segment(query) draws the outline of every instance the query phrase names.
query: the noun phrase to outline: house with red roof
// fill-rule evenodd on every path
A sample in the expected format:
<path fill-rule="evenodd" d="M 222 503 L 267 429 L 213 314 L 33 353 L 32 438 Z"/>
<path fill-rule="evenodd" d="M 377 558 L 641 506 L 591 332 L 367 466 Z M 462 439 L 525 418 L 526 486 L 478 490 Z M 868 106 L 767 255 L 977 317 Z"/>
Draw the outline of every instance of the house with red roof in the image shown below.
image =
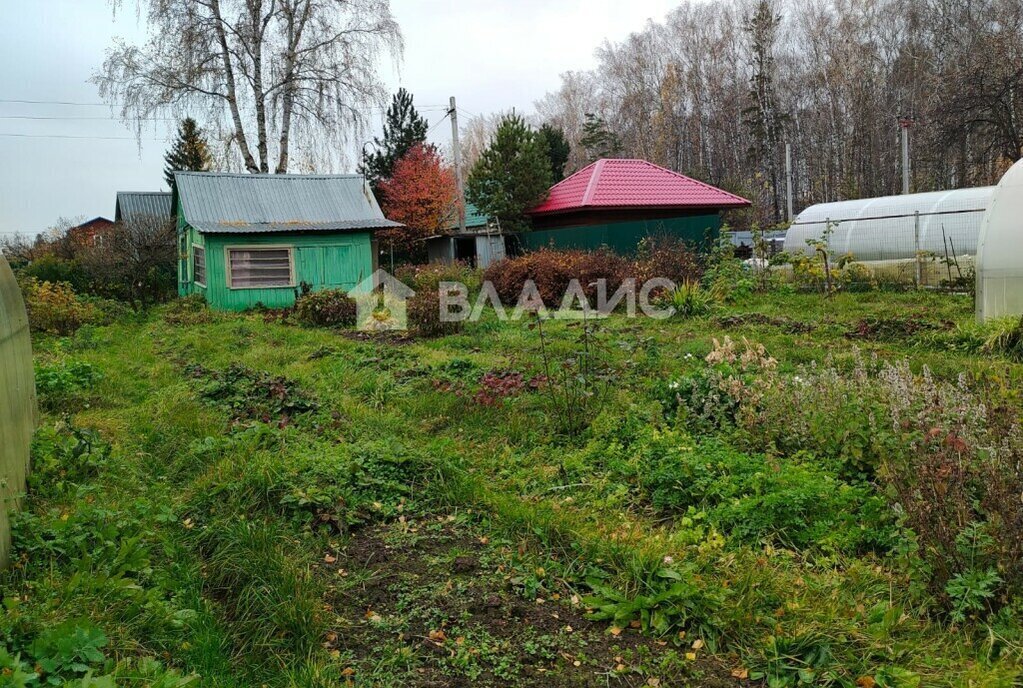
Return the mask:
<path fill-rule="evenodd" d="M 708 184 L 639 159 L 601 159 L 580 170 L 552 187 L 546 200 L 528 211 L 534 230 L 519 236 L 521 247 L 526 250 L 545 247 L 595 249 L 604 246 L 621 253 L 633 252 L 642 239 L 649 236 L 670 235 L 698 244 L 717 237 L 720 228 L 722 211 L 751 206 L 748 200 Z"/>

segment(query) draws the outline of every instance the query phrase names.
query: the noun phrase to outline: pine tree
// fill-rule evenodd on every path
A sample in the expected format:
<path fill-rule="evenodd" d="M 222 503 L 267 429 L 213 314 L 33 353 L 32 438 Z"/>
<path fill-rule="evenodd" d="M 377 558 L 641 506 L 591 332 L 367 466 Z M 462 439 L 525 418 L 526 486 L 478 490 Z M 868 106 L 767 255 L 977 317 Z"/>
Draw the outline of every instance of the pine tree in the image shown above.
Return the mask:
<path fill-rule="evenodd" d="M 208 171 L 212 165 L 212 157 L 209 151 L 209 147 L 202 131 L 195 120 L 189 117 L 182 120 L 178 129 L 177 137 L 171 148 L 165 155 L 165 180 L 173 192 L 174 186 L 173 171 Z"/>
<path fill-rule="evenodd" d="M 550 161 L 552 182 L 556 183 L 565 178 L 564 169 L 570 154 L 570 145 L 562 129 L 545 122 L 537 132 L 537 136 L 545 151 Z"/>
<path fill-rule="evenodd" d="M 590 162 L 603 158 L 613 158 L 621 155 L 622 145 L 618 136 L 608 128 L 606 121 L 602 118 L 592 113 L 586 113 L 583 128 L 583 135 L 579 142 L 586 152 Z"/>
<path fill-rule="evenodd" d="M 394 96 L 386 114 L 382 138 L 374 137 L 373 146 L 375 150 L 363 153 L 363 160 L 359 167 L 359 172 L 364 175 L 378 196 L 380 181 L 391 177 L 396 163 L 415 145 L 425 143 L 428 129 L 428 121 L 420 116 L 414 105 L 412 94 L 402 87 Z"/>
<path fill-rule="evenodd" d="M 466 184 L 466 198 L 487 216 L 496 216 L 504 229 L 511 231 L 523 231 L 531 228 L 524 211 L 543 200 L 552 182 L 550 161 L 536 133 L 530 129 L 522 117 L 511 113 L 502 119 L 487 149 L 483 152 L 471 171 Z"/>

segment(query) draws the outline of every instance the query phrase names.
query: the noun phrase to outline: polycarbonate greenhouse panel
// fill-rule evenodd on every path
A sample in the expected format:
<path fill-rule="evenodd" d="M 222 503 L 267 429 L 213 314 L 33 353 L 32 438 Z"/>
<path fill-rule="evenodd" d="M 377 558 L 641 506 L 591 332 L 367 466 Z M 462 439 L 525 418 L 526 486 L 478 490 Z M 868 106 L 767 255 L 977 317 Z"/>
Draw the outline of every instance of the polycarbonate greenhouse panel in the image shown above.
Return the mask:
<path fill-rule="evenodd" d="M 1023 315 L 1023 161 L 1017 161 L 1005 174 L 996 188 L 990 205 L 981 224 L 977 262 L 977 286 L 976 301 L 977 317 L 981 321 L 1002 317 Z"/>
<path fill-rule="evenodd" d="M 833 257 L 851 254 L 855 260 L 867 261 L 907 259 L 916 258 L 920 252 L 940 257 L 947 255 L 963 256 L 976 254 L 981 221 L 994 193 L 995 187 L 979 187 L 956 190 L 882 197 L 819 204 L 808 207 L 796 217 L 786 234 L 784 246 L 789 253 L 812 253 L 816 250 L 809 242 L 823 239 L 829 226 L 832 230 L 827 242 Z"/>
<path fill-rule="evenodd" d="M 8 564 L 10 544 L 10 525 L 9 512 L 18 507 L 18 499 L 25 489 L 25 482 L 29 468 L 29 448 L 35 424 L 36 406 L 33 365 L 28 320 L 20 290 L 6 259 L 0 254 L 0 569 Z"/>

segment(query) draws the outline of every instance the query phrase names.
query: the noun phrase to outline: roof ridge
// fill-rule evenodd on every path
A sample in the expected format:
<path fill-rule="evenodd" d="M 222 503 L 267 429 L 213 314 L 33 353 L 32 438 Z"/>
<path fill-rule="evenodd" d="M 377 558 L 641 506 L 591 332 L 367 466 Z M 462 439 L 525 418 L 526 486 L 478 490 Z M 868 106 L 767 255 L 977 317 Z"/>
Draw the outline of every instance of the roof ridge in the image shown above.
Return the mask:
<path fill-rule="evenodd" d="M 594 168 L 580 204 L 582 206 L 590 205 L 593 199 L 599 179 L 605 165 L 606 159 L 601 158 L 593 163 Z"/>

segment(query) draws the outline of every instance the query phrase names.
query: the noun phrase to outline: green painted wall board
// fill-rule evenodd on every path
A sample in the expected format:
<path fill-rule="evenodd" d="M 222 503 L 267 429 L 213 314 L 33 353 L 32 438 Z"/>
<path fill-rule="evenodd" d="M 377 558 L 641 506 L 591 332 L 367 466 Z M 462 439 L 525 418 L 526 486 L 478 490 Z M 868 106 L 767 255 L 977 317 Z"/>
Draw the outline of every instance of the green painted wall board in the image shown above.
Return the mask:
<path fill-rule="evenodd" d="M 721 220 L 718 214 L 663 219 L 645 220 L 531 231 L 518 236 L 524 250 L 535 250 L 546 247 L 592 250 L 605 246 L 618 253 L 633 254 L 641 240 L 646 237 L 662 235 L 677 236 L 700 247 L 707 247 L 719 234 Z"/>
<path fill-rule="evenodd" d="M 179 240 L 187 251 L 186 259 L 179 261 L 179 294 L 202 293 L 212 308 L 237 311 L 251 308 L 259 304 L 272 308 L 288 307 L 294 303 L 296 291 L 302 282 L 308 283 L 313 290 L 332 289 L 350 289 L 373 273 L 372 236 L 370 232 L 320 232 L 260 234 L 201 234 L 188 225 L 179 214 Z M 227 261 L 228 249 L 244 247 L 282 247 L 292 250 L 293 286 L 284 287 L 239 289 L 228 287 Z M 205 249 L 207 279 L 205 287 L 194 282 L 193 252 L 197 244 Z"/>

